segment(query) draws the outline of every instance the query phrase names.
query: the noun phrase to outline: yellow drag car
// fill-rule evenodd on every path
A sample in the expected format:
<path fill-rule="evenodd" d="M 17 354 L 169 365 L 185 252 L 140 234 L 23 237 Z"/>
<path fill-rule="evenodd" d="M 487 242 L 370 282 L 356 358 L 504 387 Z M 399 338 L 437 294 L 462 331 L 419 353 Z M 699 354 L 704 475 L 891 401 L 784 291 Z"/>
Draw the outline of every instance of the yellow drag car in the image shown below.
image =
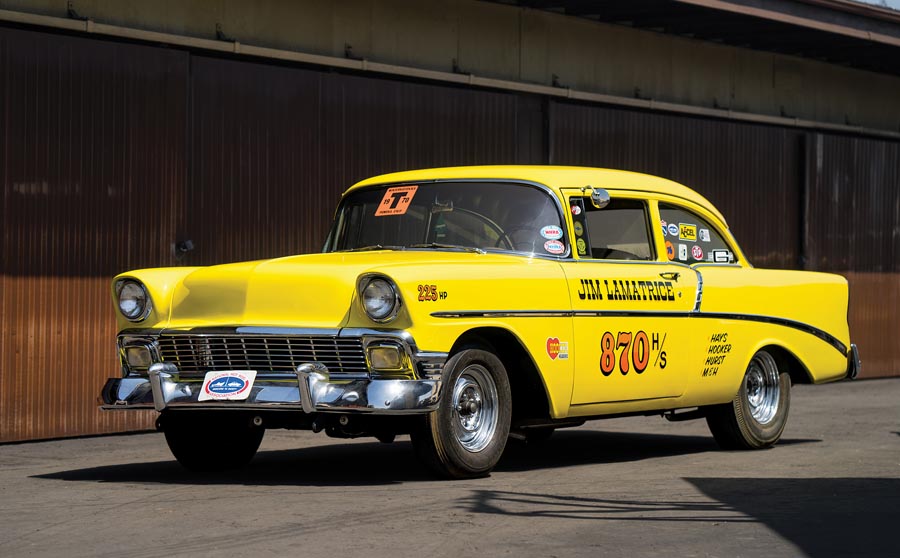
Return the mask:
<path fill-rule="evenodd" d="M 705 418 L 715 439 L 724 448 L 764 448 L 778 442 L 788 417 L 791 383 L 823 383 L 857 375 L 859 356 L 849 337 L 847 281 L 836 274 L 754 269 L 741 252 L 721 214 L 702 196 L 680 184 L 648 175 L 604 169 L 526 166 L 488 166 L 421 170 L 377 176 L 354 185 L 343 195 L 322 253 L 208 267 L 144 269 L 118 275 L 111 286 L 119 322 L 120 377 L 109 379 L 101 394 L 103 410 L 154 409 L 175 459 L 192 470 L 238 467 L 252 459 L 267 428 L 308 429 L 338 437 L 373 436 L 385 442 L 408 433 L 419 457 L 442 476 L 461 478 L 488 474 L 498 461 L 510 436 L 537 440 L 560 428 L 610 416 L 661 414 L 671 419 Z"/>

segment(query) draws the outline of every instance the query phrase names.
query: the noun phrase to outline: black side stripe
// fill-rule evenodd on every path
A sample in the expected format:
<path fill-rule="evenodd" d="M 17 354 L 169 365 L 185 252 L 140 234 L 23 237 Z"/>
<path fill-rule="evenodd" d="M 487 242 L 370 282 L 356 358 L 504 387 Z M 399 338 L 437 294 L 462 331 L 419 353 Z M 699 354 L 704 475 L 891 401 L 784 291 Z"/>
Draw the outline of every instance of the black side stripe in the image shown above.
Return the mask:
<path fill-rule="evenodd" d="M 646 317 L 669 318 L 696 318 L 738 320 L 765 323 L 792 328 L 812 335 L 828 343 L 843 355 L 847 355 L 848 349 L 840 340 L 825 331 L 805 323 L 784 318 L 760 315 L 731 313 L 693 312 L 611 311 L 580 311 L 562 310 L 504 311 L 491 310 L 483 311 L 434 312 L 430 316 L 438 318 L 530 318 L 565 317 Z"/>

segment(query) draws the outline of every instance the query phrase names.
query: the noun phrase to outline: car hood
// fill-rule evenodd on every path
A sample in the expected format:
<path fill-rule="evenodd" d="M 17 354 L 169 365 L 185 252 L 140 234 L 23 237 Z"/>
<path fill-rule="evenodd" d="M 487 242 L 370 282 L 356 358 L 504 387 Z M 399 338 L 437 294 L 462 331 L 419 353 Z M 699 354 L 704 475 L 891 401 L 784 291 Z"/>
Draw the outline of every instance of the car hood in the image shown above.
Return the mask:
<path fill-rule="evenodd" d="M 360 314 L 354 303 L 357 279 L 366 272 L 381 272 L 391 276 L 402 269 L 405 275 L 416 269 L 426 270 L 446 264 L 511 262 L 522 258 L 505 255 L 426 251 L 372 251 L 301 255 L 269 260 L 221 265 L 196 269 L 184 277 L 173 291 L 167 323 L 167 328 L 187 328 L 249 325 L 283 327 L 335 328 L 358 324 Z"/>

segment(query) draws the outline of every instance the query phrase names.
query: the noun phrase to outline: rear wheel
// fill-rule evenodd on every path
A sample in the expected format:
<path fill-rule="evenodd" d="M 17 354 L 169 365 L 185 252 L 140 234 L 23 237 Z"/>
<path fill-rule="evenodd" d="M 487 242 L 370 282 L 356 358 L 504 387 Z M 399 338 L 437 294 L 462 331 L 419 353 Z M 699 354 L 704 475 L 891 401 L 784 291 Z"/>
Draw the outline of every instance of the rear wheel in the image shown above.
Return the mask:
<path fill-rule="evenodd" d="M 440 475 L 452 478 L 470 478 L 488 475 L 503 453 L 509 432 L 511 415 L 511 395 L 509 382 L 503 363 L 492 353 L 477 349 L 468 349 L 458 353 L 448 360 L 443 373 L 443 386 L 438 409 L 425 417 L 419 427 L 410 434 L 417 454 L 422 461 Z"/>
<path fill-rule="evenodd" d="M 790 403 L 791 380 L 786 370 L 781 370 L 772 355 L 764 350 L 760 350 L 753 357 L 748 366 L 741 386 L 733 400 L 727 404 L 710 407 L 707 412 L 707 423 L 718 444 L 724 449 L 758 449 L 772 446 L 780 439 L 787 421 Z"/>
<path fill-rule="evenodd" d="M 182 466 L 193 471 L 219 471 L 237 468 L 247 465 L 254 456 L 263 438 L 265 429 L 252 424 L 249 418 L 244 415 L 233 415 L 227 412 L 210 413 L 196 412 L 160 416 L 160 424 L 164 432 L 167 443 L 173 455 Z"/>

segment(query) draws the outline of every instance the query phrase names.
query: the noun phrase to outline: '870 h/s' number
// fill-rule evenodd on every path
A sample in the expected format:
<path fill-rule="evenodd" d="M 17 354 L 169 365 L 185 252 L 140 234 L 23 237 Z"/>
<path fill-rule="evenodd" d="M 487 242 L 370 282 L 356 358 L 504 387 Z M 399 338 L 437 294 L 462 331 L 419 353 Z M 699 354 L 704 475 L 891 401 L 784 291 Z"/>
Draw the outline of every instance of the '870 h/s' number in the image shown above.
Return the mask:
<path fill-rule="evenodd" d="M 628 332 L 619 332 L 617 338 L 610 332 L 605 332 L 601 339 L 601 347 L 600 370 L 605 377 L 609 375 L 616 369 L 616 351 L 621 349 L 618 361 L 618 368 L 622 375 L 627 375 L 632 367 L 637 374 L 641 373 L 648 367 L 650 356 L 650 342 L 647 333 L 639 329 L 636 333 Z"/>

